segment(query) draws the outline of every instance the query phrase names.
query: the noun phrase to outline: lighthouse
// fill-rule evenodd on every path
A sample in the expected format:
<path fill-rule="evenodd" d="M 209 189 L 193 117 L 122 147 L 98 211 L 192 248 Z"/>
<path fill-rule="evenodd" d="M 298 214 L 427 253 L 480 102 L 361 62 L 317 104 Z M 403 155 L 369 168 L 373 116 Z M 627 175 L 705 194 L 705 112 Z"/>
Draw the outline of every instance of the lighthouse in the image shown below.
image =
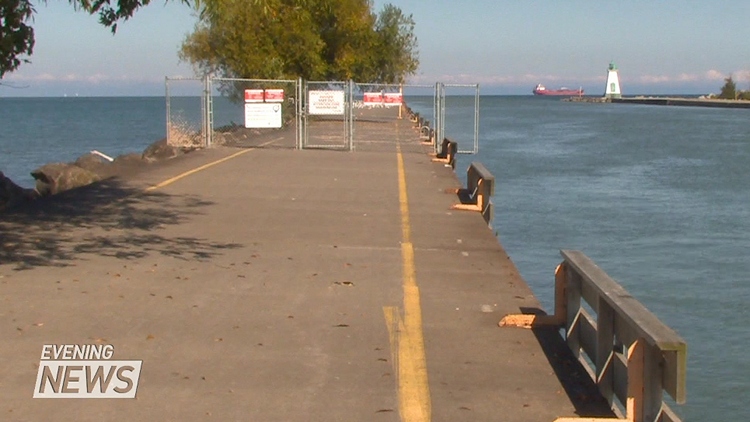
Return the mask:
<path fill-rule="evenodd" d="M 618 71 L 616 66 L 613 61 L 609 65 L 605 90 L 604 98 L 621 98 L 621 91 L 619 82 Z"/>

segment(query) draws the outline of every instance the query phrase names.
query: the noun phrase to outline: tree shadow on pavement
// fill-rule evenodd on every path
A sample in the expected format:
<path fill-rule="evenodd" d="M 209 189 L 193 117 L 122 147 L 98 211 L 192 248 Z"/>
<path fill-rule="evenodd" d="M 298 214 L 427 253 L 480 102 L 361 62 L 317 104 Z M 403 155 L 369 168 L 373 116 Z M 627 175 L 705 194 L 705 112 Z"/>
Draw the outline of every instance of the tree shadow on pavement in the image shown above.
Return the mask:
<path fill-rule="evenodd" d="M 158 231 L 166 226 L 180 224 L 201 213 L 200 209 L 213 204 L 194 195 L 178 196 L 157 192 L 145 192 L 141 189 L 129 186 L 114 178 L 36 201 L 0 214 L 0 265 L 11 265 L 14 270 L 23 270 L 46 266 L 63 267 L 71 265 L 84 254 L 91 254 L 126 259 L 138 259 L 154 253 L 186 260 L 204 260 L 219 254 L 221 250 L 239 248 L 241 244 L 213 242 L 204 238 L 164 236 Z"/>

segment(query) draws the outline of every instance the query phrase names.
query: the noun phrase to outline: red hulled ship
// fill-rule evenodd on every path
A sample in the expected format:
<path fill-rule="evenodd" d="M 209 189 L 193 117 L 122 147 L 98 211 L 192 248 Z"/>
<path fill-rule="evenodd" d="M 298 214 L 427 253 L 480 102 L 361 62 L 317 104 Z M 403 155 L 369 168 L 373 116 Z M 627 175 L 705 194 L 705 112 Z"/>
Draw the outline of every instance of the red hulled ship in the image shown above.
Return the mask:
<path fill-rule="evenodd" d="M 583 96 L 584 92 L 582 88 L 576 89 L 571 89 L 563 87 L 559 89 L 548 89 L 541 84 L 538 84 L 533 91 L 533 95 L 552 96 Z"/>

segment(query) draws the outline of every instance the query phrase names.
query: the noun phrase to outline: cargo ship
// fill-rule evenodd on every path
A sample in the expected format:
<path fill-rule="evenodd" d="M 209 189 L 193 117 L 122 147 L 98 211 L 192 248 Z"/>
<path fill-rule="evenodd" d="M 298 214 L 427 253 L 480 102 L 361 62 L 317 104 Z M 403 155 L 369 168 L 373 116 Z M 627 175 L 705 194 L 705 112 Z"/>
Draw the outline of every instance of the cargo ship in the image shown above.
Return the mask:
<path fill-rule="evenodd" d="M 584 92 L 582 88 L 576 89 L 571 89 L 563 87 L 559 89 L 548 89 L 541 84 L 538 84 L 533 91 L 533 95 L 552 96 L 583 96 Z"/>

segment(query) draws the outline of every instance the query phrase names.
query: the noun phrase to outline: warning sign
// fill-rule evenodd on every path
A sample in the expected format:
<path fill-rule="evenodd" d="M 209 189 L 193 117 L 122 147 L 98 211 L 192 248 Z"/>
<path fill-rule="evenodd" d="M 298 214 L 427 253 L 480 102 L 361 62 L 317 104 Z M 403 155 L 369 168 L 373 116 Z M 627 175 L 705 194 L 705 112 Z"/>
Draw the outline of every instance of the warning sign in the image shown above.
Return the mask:
<path fill-rule="evenodd" d="M 265 89 L 264 96 L 265 102 L 284 102 L 284 89 Z"/>
<path fill-rule="evenodd" d="M 384 99 L 384 103 L 387 105 L 398 105 L 402 104 L 403 99 L 402 98 L 402 94 L 400 93 L 385 93 L 383 97 Z"/>
<path fill-rule="evenodd" d="M 245 102 L 263 102 L 264 98 L 264 89 L 245 89 L 244 94 Z"/>
<path fill-rule="evenodd" d="M 383 92 L 365 92 L 363 95 L 363 101 L 365 105 L 380 105 L 384 102 L 383 97 Z"/>
<path fill-rule="evenodd" d="M 245 128 L 282 128 L 282 105 L 278 103 L 245 103 Z"/>
<path fill-rule="evenodd" d="M 312 115 L 343 115 L 345 112 L 345 95 L 344 91 L 309 91 L 309 107 L 308 112 Z"/>

